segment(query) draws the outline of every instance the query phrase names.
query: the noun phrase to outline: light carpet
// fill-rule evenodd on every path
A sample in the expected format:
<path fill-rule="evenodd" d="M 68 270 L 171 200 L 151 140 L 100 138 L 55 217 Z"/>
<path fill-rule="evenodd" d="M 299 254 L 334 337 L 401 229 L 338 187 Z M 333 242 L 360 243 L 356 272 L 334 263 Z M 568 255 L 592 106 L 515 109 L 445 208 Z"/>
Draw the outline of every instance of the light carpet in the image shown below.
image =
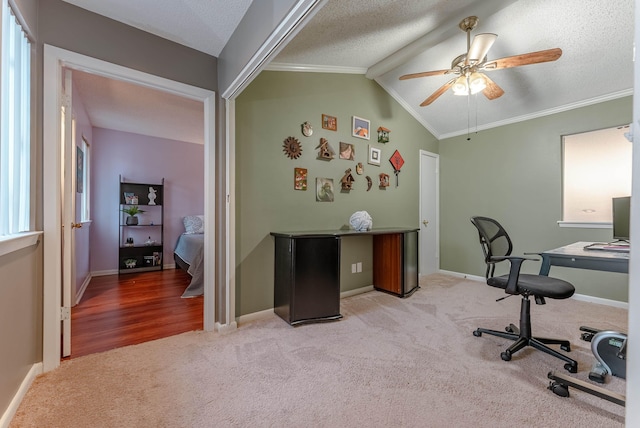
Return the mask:
<path fill-rule="evenodd" d="M 529 347 L 515 354 L 510 362 L 501 361 L 500 354 L 512 341 L 491 336 L 474 337 L 471 332 L 479 326 L 501 330 L 519 317 L 520 298 L 516 296 L 499 302 L 494 301 L 504 293 L 479 282 L 438 274 L 421 278 L 421 289 L 405 300 L 375 291 L 341 300 L 343 320 L 292 327 L 275 315 L 238 326 L 238 330 L 230 333 L 193 332 L 63 362 L 60 368 L 36 378 L 12 422 L 12 427 L 472 427 L 624 427 L 624 408 L 574 389 L 569 398 L 558 397 L 547 389 L 549 370 L 564 371 L 562 361 Z M 573 358 L 579 361 L 579 371 L 575 376 L 586 381 L 593 361 L 589 343 L 580 340 L 580 325 L 626 332 L 627 310 L 574 300 L 548 301 L 547 306 L 532 305 L 533 335 L 571 339 Z M 610 377 L 605 387 L 624 394 L 625 381 Z"/>

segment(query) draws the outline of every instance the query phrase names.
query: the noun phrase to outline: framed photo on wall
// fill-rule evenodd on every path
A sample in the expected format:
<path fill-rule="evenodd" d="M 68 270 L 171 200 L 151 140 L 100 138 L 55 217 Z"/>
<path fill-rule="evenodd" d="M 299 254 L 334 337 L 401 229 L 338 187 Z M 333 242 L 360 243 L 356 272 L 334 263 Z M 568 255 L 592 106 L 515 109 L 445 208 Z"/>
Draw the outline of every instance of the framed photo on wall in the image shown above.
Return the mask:
<path fill-rule="evenodd" d="M 352 120 L 352 136 L 359 138 L 370 140 L 370 121 L 353 115 Z"/>
<path fill-rule="evenodd" d="M 334 131 L 337 131 L 337 118 L 335 117 L 324 114 L 322 114 L 322 128 Z"/>
<path fill-rule="evenodd" d="M 381 149 L 376 148 L 370 145 L 369 146 L 369 150 L 368 163 L 374 165 L 380 166 L 381 160 Z"/>

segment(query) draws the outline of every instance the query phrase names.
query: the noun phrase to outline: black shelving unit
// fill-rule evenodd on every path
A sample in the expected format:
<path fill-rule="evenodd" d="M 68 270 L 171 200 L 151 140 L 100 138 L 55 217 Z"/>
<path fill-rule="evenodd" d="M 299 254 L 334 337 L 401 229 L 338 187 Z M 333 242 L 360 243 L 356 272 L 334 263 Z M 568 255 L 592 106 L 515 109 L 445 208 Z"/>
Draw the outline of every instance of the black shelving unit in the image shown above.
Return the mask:
<path fill-rule="evenodd" d="M 164 207 L 164 177 L 160 184 L 152 183 L 140 183 L 126 182 L 120 175 L 119 218 L 119 273 L 129 273 L 162 270 L 163 266 Z M 137 224 L 127 220 L 130 216 L 121 210 L 134 206 L 145 212 L 137 215 Z M 150 189 L 156 190 L 154 195 Z"/>

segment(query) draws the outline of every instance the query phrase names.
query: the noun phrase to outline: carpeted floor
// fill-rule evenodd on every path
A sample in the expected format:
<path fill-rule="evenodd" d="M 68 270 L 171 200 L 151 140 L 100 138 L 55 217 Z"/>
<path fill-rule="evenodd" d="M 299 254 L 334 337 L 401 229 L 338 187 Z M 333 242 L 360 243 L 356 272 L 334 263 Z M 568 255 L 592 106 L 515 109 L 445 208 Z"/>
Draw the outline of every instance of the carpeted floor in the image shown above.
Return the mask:
<path fill-rule="evenodd" d="M 427 427 L 624 427 L 624 408 L 576 390 L 567 398 L 560 398 L 547 389 L 549 370 L 565 371 L 561 360 L 530 348 L 516 353 L 510 362 L 501 361 L 500 352 L 512 342 L 492 336 L 473 337 L 472 331 L 479 326 L 501 330 L 518 319 L 520 302 L 517 296 L 498 302 L 494 301 L 505 294 L 478 282 L 437 274 L 421 279 L 421 289 L 408 298 L 402 299 L 375 291 L 341 300 L 342 321 L 291 327 L 275 315 L 240 326 L 238 330 L 227 334 L 195 332 L 62 362 L 60 369 L 38 376 L 20 407 L 10 427 Z M 533 335 L 571 339 L 571 356 L 579 362 L 578 378 L 585 380 L 594 360 L 588 343 L 580 340 L 579 326 L 626 331 L 628 311 L 574 300 L 550 301 L 544 306 L 532 305 Z M 625 382 L 611 377 L 605 387 L 624 394 Z"/>

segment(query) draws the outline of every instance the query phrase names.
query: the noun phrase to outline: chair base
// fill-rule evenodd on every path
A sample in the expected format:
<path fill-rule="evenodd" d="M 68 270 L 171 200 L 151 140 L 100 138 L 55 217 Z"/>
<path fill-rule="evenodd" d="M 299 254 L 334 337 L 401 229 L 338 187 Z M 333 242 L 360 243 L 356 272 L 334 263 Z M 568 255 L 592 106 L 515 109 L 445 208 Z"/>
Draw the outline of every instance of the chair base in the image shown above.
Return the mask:
<path fill-rule="evenodd" d="M 514 331 L 513 333 L 508 331 L 504 332 L 490 329 L 478 328 L 473 332 L 474 336 L 479 337 L 484 333 L 515 341 L 511 346 L 501 353 L 501 358 L 505 361 L 510 361 L 513 354 L 527 346 L 531 346 L 537 349 L 562 360 L 566 362 L 564 368 L 571 373 L 577 373 L 577 362 L 565 355 L 553 349 L 546 346 L 546 344 L 556 345 L 560 345 L 561 349 L 570 353 L 570 342 L 566 340 L 555 339 L 535 337 L 528 338 L 520 335 L 517 328 L 512 324 L 505 329 Z"/>

